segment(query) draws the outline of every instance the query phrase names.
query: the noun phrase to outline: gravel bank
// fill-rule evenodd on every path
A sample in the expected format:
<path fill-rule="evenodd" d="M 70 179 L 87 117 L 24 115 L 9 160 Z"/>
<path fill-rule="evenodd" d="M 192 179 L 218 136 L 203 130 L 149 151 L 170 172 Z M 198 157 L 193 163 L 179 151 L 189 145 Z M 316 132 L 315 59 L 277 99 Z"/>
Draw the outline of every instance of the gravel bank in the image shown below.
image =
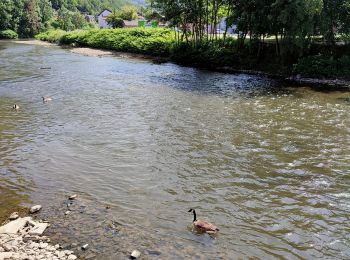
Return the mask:
<path fill-rule="evenodd" d="M 31 260 L 41 259 L 64 260 L 72 260 L 77 259 L 77 256 L 73 254 L 75 252 L 68 250 L 61 250 L 60 245 L 51 245 L 49 237 L 42 235 L 49 226 L 49 224 L 41 221 L 35 221 L 30 217 L 25 217 L 23 218 L 18 218 L 11 221 L 0 227 L 0 260 L 10 259 Z"/>

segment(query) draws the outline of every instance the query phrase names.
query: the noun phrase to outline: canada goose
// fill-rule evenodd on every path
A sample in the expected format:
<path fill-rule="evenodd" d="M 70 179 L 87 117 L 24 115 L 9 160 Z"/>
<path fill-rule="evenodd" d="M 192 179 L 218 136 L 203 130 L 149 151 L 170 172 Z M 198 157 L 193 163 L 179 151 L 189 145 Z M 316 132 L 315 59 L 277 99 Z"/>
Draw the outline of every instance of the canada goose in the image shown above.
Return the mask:
<path fill-rule="evenodd" d="M 14 104 L 12 108 L 12 109 L 17 111 L 18 109 L 19 111 L 19 106 L 16 104 Z"/>
<path fill-rule="evenodd" d="M 52 101 L 52 98 L 51 97 L 47 97 L 43 96 L 42 98 L 44 103 L 51 101 Z"/>
<path fill-rule="evenodd" d="M 193 224 L 195 228 L 203 232 L 205 232 L 209 234 L 215 234 L 218 230 L 219 232 L 219 228 L 216 226 L 215 225 L 203 220 L 197 220 L 196 215 L 196 211 L 193 209 L 191 209 L 187 212 L 193 212 L 194 217 Z"/>

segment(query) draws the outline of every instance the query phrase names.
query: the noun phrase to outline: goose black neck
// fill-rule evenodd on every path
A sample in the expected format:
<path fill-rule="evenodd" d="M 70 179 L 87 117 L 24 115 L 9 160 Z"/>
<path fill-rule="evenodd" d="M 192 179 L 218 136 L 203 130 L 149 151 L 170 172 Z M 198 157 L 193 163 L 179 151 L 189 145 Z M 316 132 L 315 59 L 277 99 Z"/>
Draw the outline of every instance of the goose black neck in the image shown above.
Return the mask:
<path fill-rule="evenodd" d="M 197 211 L 193 210 L 194 219 L 193 221 L 194 223 L 197 219 L 196 216 L 196 212 Z"/>

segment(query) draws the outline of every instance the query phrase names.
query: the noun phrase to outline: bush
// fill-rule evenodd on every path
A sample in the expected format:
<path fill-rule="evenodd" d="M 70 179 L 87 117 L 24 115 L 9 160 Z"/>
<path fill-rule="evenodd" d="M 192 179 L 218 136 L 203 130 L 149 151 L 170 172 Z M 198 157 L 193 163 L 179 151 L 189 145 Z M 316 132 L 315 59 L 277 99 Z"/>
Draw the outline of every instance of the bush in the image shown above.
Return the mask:
<path fill-rule="evenodd" d="M 350 73 L 350 57 L 345 55 L 339 58 L 335 58 L 331 56 L 326 56 L 319 54 L 320 55 L 305 57 L 300 59 L 296 65 L 294 65 L 294 74 L 299 74 L 303 76 L 313 77 L 317 77 L 321 76 L 326 77 L 349 77 Z"/>
<path fill-rule="evenodd" d="M 37 39 L 45 41 L 54 42 L 66 45 L 75 45 L 95 48 L 99 48 L 125 52 L 145 54 L 159 56 L 168 56 L 174 41 L 173 32 L 168 29 L 158 28 L 154 29 L 134 28 L 121 28 L 117 29 L 100 29 L 82 30 L 67 32 L 56 30 L 47 31 L 36 36 Z"/>
<path fill-rule="evenodd" d="M 59 43 L 60 39 L 66 34 L 66 32 L 62 30 L 48 30 L 48 31 L 41 33 L 35 36 L 35 38 L 39 40 L 46 41 L 53 43 Z"/>
<path fill-rule="evenodd" d="M 18 37 L 18 35 L 15 31 L 11 30 L 3 30 L 5 31 L 0 31 L 0 39 L 17 39 Z"/>

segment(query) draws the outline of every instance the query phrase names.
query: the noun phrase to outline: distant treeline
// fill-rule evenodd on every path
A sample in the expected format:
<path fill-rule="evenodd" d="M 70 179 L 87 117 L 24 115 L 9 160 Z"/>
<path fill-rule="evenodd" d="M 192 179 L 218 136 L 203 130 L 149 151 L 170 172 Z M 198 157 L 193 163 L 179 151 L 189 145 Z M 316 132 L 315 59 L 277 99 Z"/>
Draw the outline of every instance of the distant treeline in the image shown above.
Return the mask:
<path fill-rule="evenodd" d="M 303 56 L 310 46 L 312 42 L 321 38 L 324 43 L 334 47 L 339 37 L 343 37 L 344 40 L 349 40 L 350 26 L 350 0 L 195 0 L 191 1 L 185 0 L 151 0 L 152 6 L 161 12 L 171 24 L 171 26 L 179 28 L 178 41 L 182 43 L 184 40 L 194 45 L 209 41 L 212 41 L 218 38 L 217 30 L 213 29 L 206 25 L 212 24 L 217 25 L 225 16 L 226 20 L 226 30 L 223 37 L 226 38 L 227 29 L 233 25 L 237 25 L 238 39 L 242 48 L 248 38 L 251 44 L 258 45 L 257 54 L 261 53 L 265 40 L 269 38 L 273 37 L 276 45 L 276 52 L 278 56 L 298 55 Z"/>
<path fill-rule="evenodd" d="M 86 28 L 90 25 L 85 21 L 84 16 L 80 13 L 86 13 L 96 15 L 104 9 L 118 9 L 127 4 L 129 4 L 128 0 L 0 0 L 0 38 L 12 37 L 12 38 L 16 36 L 13 32 L 17 33 L 21 37 L 31 37 L 41 31 L 51 28 L 59 28 L 65 30 L 73 30 L 79 28 Z"/>

